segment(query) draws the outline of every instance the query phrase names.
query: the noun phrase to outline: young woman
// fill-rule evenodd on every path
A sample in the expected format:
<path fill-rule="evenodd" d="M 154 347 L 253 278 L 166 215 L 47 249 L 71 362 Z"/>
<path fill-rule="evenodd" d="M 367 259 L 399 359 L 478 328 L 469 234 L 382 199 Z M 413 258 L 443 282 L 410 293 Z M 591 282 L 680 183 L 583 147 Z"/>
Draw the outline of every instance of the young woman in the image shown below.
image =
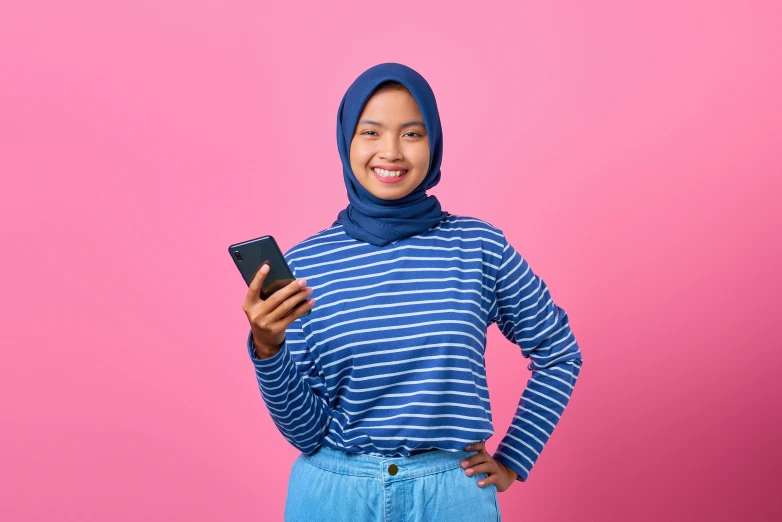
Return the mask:
<path fill-rule="evenodd" d="M 436 197 L 425 192 L 440 182 L 443 140 L 435 97 L 424 77 L 402 64 L 384 63 L 363 72 L 346 91 L 337 114 L 337 140 L 349 202 L 332 226 L 295 245 L 284 255 L 298 279 L 263 302 L 259 296 L 268 267 L 259 269 L 242 306 L 252 327 L 246 343 L 263 399 L 281 434 L 302 453 L 291 468 L 285 511 L 285 521 L 501 521 L 497 495 L 526 478 L 567 405 L 583 361 L 565 311 L 554 303 L 547 287 L 499 229 L 480 219 L 443 212 Z M 511 427 L 491 456 L 483 443 L 494 433 L 484 362 L 487 329 L 494 322 L 530 361 L 532 376 L 522 394 Z"/>

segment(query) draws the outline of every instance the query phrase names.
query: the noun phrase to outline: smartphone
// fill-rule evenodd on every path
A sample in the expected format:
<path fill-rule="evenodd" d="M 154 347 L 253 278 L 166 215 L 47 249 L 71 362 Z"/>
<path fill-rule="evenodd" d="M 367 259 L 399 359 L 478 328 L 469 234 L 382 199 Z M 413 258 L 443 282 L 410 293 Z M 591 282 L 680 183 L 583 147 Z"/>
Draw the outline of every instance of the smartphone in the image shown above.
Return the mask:
<path fill-rule="evenodd" d="M 283 254 L 275 240 L 271 234 L 231 245 L 228 249 L 231 256 L 247 285 L 249 286 L 263 262 L 269 262 L 270 270 L 265 279 L 260 294 L 261 299 L 266 300 L 274 293 L 292 282 L 295 278 L 292 271 L 284 258 Z M 310 314 L 312 310 L 308 310 L 301 315 L 306 316 Z"/>

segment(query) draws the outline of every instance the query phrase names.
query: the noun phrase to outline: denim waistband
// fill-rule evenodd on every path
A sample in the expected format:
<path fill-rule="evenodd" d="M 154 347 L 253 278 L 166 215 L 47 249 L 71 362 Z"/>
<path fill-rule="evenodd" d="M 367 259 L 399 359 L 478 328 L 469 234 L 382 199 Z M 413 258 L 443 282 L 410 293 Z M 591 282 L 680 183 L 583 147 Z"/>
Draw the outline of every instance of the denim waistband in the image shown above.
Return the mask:
<path fill-rule="evenodd" d="M 299 458 L 317 467 L 336 473 L 347 475 L 377 478 L 389 482 L 412 479 L 426 475 L 437 473 L 460 467 L 460 462 L 466 458 L 475 455 L 477 451 L 457 451 L 435 450 L 416 454 L 406 457 L 382 457 L 358 453 L 349 453 L 325 446 L 321 446 L 313 453 L 308 455 L 302 453 Z"/>

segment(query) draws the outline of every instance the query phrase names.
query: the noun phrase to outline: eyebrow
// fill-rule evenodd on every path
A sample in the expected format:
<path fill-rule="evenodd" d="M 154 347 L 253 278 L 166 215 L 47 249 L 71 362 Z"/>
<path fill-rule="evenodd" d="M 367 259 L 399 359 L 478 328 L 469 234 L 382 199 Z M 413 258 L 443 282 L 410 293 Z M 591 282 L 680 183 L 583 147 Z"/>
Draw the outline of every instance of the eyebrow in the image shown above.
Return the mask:
<path fill-rule="evenodd" d="M 415 120 L 417 121 L 410 121 L 402 124 L 400 127 L 403 128 L 414 126 L 420 126 L 425 128 L 425 124 L 423 122 Z M 379 122 L 371 120 L 365 119 L 358 122 L 360 124 L 376 125 L 385 128 L 386 126 Z"/>

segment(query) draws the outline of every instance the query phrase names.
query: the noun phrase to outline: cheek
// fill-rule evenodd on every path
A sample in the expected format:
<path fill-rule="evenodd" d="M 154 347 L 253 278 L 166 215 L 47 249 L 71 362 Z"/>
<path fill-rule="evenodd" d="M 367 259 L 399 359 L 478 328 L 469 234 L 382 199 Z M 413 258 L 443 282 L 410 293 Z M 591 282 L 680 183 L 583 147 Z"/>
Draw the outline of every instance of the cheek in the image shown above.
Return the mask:
<path fill-rule="evenodd" d="M 364 167 L 369 161 L 372 158 L 373 154 L 371 150 L 359 144 L 351 147 L 350 156 L 350 161 L 353 166 Z"/>
<path fill-rule="evenodd" d="M 417 168 L 424 171 L 424 174 L 428 170 L 430 155 L 429 151 L 428 146 L 424 149 L 417 149 L 414 160 Z"/>

